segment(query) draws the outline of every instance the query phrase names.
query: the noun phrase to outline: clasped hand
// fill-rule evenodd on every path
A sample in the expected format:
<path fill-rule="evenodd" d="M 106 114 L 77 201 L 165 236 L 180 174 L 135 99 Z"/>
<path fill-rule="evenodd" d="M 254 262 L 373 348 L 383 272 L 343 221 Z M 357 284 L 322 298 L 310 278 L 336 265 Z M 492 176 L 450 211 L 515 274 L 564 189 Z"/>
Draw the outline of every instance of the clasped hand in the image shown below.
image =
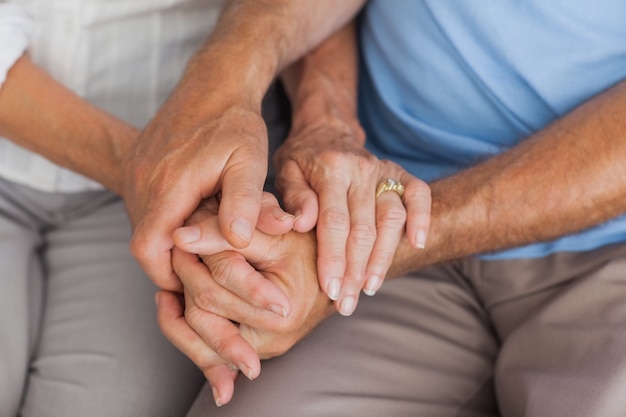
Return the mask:
<path fill-rule="evenodd" d="M 198 229 L 201 238 L 191 245 L 178 234 L 187 227 L 174 232 L 173 268 L 184 287 L 184 298 L 165 292 L 158 296 L 159 321 L 166 336 L 201 368 L 212 386 L 217 403 L 224 404 L 232 398 L 237 369 L 252 380 L 260 373 L 260 360 L 284 353 L 334 311 L 331 300 L 342 314 L 349 315 L 355 310 L 360 290 L 372 295 L 382 284 L 400 240 L 405 236 L 414 247 L 426 236 L 430 220 L 430 189 L 426 184 L 391 162 L 378 160 L 344 130 L 328 126 L 321 129 L 295 130 L 276 157 L 278 182 L 286 207 L 297 217 L 279 215 L 282 211 L 272 196 L 264 195 L 257 227 L 247 248 L 237 250 L 223 238 L 218 225 L 218 202 L 214 199 L 205 200 L 185 225 Z M 404 196 L 391 192 L 374 197 L 377 182 L 388 178 L 396 179 L 406 185 Z"/>
<path fill-rule="evenodd" d="M 287 210 L 296 216 L 294 227 L 299 232 L 309 232 L 315 228 L 318 253 L 317 263 L 320 286 L 330 299 L 334 300 L 338 311 L 349 317 L 356 308 L 361 290 L 370 295 L 375 294 L 383 283 L 400 241 L 405 237 L 414 247 L 423 248 L 429 231 L 431 202 L 430 187 L 393 162 L 379 159 L 364 147 L 364 135 L 356 118 L 352 123 L 341 121 L 318 123 L 306 123 L 292 129 L 290 135 L 274 156 L 277 173 L 277 185 Z M 405 190 L 402 196 L 390 191 L 375 198 L 377 185 L 389 178 L 404 184 Z"/>
<path fill-rule="evenodd" d="M 222 406 L 232 398 L 237 369 L 252 380 L 260 374 L 260 361 L 284 353 L 334 311 L 331 301 L 322 293 L 318 284 L 316 268 L 316 244 L 314 233 L 299 233 L 292 230 L 280 235 L 270 235 L 255 229 L 249 247 L 237 250 L 221 238 L 207 240 L 201 257 L 174 248 L 172 259 L 174 269 L 184 286 L 184 296 L 164 291 L 157 295 L 158 320 L 164 334 L 201 369 L 212 386 L 216 402 Z M 187 224 L 202 224 L 203 235 L 220 236 L 218 221 L 218 205 L 215 199 L 204 200 Z M 279 231 L 283 226 L 275 221 L 271 213 L 272 198 L 265 194 L 260 221 L 268 230 Z"/>

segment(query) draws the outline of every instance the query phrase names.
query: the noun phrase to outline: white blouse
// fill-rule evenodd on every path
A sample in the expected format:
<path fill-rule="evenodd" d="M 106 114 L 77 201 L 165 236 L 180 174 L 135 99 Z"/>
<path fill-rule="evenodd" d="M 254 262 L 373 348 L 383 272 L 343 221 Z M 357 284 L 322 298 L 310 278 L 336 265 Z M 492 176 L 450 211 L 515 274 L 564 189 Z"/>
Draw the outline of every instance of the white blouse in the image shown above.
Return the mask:
<path fill-rule="evenodd" d="M 188 60 L 208 36 L 218 16 L 223 0 L 0 0 L 0 86 L 9 69 L 28 47 L 27 52 L 32 60 L 58 81 L 88 101 L 138 128 L 145 126 L 180 78 Z M 0 137 L 0 177 L 48 192 L 74 192 L 102 188 L 93 181 L 63 168 Z"/>

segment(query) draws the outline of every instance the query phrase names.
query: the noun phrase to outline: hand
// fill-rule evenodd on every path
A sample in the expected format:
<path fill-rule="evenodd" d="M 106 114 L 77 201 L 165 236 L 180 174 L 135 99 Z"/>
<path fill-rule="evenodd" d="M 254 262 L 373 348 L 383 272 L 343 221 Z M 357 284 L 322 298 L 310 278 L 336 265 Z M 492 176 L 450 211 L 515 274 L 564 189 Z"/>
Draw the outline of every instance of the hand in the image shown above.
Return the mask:
<path fill-rule="evenodd" d="M 261 359 L 267 359 L 284 354 L 294 345 L 334 311 L 331 301 L 323 294 L 319 286 L 315 264 L 316 245 L 314 232 L 300 233 L 292 231 L 282 236 L 273 236 L 255 232 L 251 245 L 244 249 L 236 249 L 236 256 L 241 256 L 241 262 L 237 262 L 231 255 L 234 248 L 224 252 L 200 256 L 207 268 L 209 274 L 202 276 L 196 273 L 196 283 L 206 283 L 211 274 L 214 280 L 223 283 L 229 283 L 232 289 L 253 281 L 250 277 L 255 272 L 261 274 L 266 280 L 280 288 L 287 296 L 290 301 L 291 311 L 284 316 L 269 313 L 264 310 L 254 310 L 241 305 L 237 307 L 225 307 L 237 301 L 228 299 L 226 292 L 216 293 L 201 305 L 202 310 L 215 312 L 239 323 L 240 334 L 253 346 Z M 199 320 L 193 322 L 188 318 L 189 325 L 201 335 L 206 335 L 209 339 L 211 330 Z M 192 292 L 199 294 L 199 287 L 186 293 L 190 297 Z M 225 261 L 230 263 L 228 268 L 222 267 Z M 184 274 L 180 271 L 181 279 L 187 282 L 186 278 L 181 278 Z M 224 303 L 224 307 L 217 306 Z"/>
<path fill-rule="evenodd" d="M 208 251 L 216 254 L 203 256 L 208 268 L 199 263 L 192 269 L 187 268 L 190 255 L 176 248 L 173 255 L 174 268 L 185 284 L 185 306 L 184 315 L 180 300 L 170 296 L 169 303 L 158 303 L 160 325 L 168 339 L 203 369 L 212 386 L 216 400 L 221 405 L 231 400 L 234 381 L 224 374 L 224 363 L 234 364 L 253 380 L 260 372 L 259 358 L 268 358 L 285 352 L 334 310 L 319 288 L 315 268 L 315 243 L 313 233 L 303 234 L 292 232 L 285 235 L 272 237 L 255 231 L 250 247 L 236 251 L 223 241 L 215 241 Z M 289 298 L 293 307 L 285 317 L 254 307 L 254 302 L 247 303 L 243 300 L 263 291 L 261 287 L 268 284 L 280 287 Z M 201 225 L 206 236 L 217 232 L 216 207 L 215 202 L 206 202 L 189 221 Z M 242 342 L 242 338 L 248 340 L 257 351 L 258 355 Z M 223 317 L 239 322 L 239 327 Z M 254 264 L 253 268 L 242 256 Z M 224 359 L 216 360 L 214 354 Z"/>
<path fill-rule="evenodd" d="M 218 271 L 228 271 L 232 264 L 237 272 L 232 279 L 223 280 L 220 285 L 196 256 L 174 247 L 173 252 L 173 265 L 185 284 L 184 296 L 168 291 L 161 291 L 157 296 L 157 318 L 162 331 L 170 341 L 182 351 L 200 368 L 211 385 L 217 405 L 229 403 L 234 391 L 234 384 L 239 369 L 250 379 L 256 378 L 260 371 L 259 354 L 240 336 L 239 327 L 229 320 L 208 310 L 240 318 L 242 312 L 252 315 L 258 314 L 266 321 L 277 314 L 281 317 L 288 315 L 291 309 L 290 301 L 281 290 L 251 268 L 249 264 L 234 252 L 222 252 L 221 260 L 214 265 L 219 277 L 223 276 Z M 228 244 L 221 236 L 217 223 L 218 204 L 216 198 L 203 201 L 196 214 L 189 219 L 189 225 L 175 231 L 174 236 L 175 241 L 185 234 L 209 232 L 207 239 L 219 248 L 229 248 Z M 264 228 L 279 234 L 291 230 L 293 221 L 288 218 L 285 222 L 284 213 L 279 207 L 275 197 L 264 192 L 259 222 Z M 205 336 L 204 340 L 189 326 L 188 322 L 211 329 Z M 196 297 L 201 305 L 210 306 L 205 310 L 199 308 L 195 301 Z"/>
<path fill-rule="evenodd" d="M 264 236 L 269 239 L 266 243 L 260 242 L 260 246 L 241 251 L 266 278 L 282 289 L 291 301 L 292 310 L 288 317 L 278 322 L 278 326 L 269 326 L 265 323 L 255 324 L 250 320 L 241 321 L 240 334 L 254 347 L 262 360 L 282 355 L 308 334 L 324 320 L 335 312 L 334 306 L 321 290 L 317 279 L 316 258 L 316 242 L 314 233 L 299 233 L 294 231 L 279 237 Z M 208 265 L 211 259 L 205 259 Z M 265 245 L 266 251 L 262 250 Z"/>
<path fill-rule="evenodd" d="M 321 288 L 335 304 L 341 314 L 350 316 L 356 307 L 361 289 L 368 295 L 373 295 L 381 286 L 406 227 L 407 238 L 414 247 L 424 247 L 430 223 L 430 189 L 427 184 L 411 175 L 399 166 L 389 161 L 381 161 L 364 148 L 360 126 L 334 125 L 306 126 L 292 134 L 275 154 L 277 170 L 277 184 L 287 210 L 296 215 L 295 229 L 301 232 L 309 231 L 317 224 L 318 254 L 317 266 Z M 405 187 L 404 197 L 400 198 L 396 192 L 385 192 L 376 199 L 375 192 L 378 183 L 388 178 L 399 180 Z"/>
<path fill-rule="evenodd" d="M 282 235 L 272 236 L 257 230 L 253 234 L 253 238 L 249 247 L 237 250 L 222 239 L 210 239 L 204 242 L 203 253 L 193 266 L 190 258 L 198 258 L 178 248 L 174 248 L 173 265 L 185 288 L 185 299 L 203 310 L 237 322 L 254 334 L 257 342 L 261 341 L 260 334 L 280 334 L 280 341 L 274 339 L 255 344 L 261 358 L 267 358 L 283 353 L 328 315 L 330 303 L 321 291 L 318 283 L 315 263 L 316 255 L 315 234 L 291 231 Z M 215 235 L 218 231 L 217 216 L 218 206 L 214 198 L 205 201 L 188 221 L 202 229 L 202 236 Z M 280 309 L 266 308 L 261 300 L 272 291 L 278 295 L 277 286 L 287 298 L 287 308 Z M 196 329 L 203 327 L 201 323 L 197 326 L 189 322 Z M 257 329 L 264 332 L 253 332 Z"/>
<path fill-rule="evenodd" d="M 229 354 L 230 350 L 240 352 L 239 356 L 249 356 L 258 357 L 248 343 L 238 336 L 238 331 L 235 325 L 228 320 L 218 316 L 207 314 L 205 324 L 211 327 L 223 337 L 224 342 L 218 345 L 222 347 L 222 354 L 226 359 L 208 346 L 188 324 L 185 317 L 185 305 L 181 294 L 168 291 L 161 291 L 156 294 L 157 319 L 162 332 L 167 338 L 193 361 L 203 372 L 213 389 L 213 395 L 218 406 L 225 404 L 231 400 L 234 390 L 234 383 L 239 372 L 230 364 L 239 359 L 236 354 Z"/>
<path fill-rule="evenodd" d="M 195 214 L 186 222 L 186 226 L 175 230 L 173 237 L 174 243 L 188 253 L 179 253 L 176 259 L 177 268 L 184 276 L 194 277 L 202 275 L 206 268 L 195 255 L 189 254 L 202 253 L 214 253 L 228 250 L 230 246 L 221 235 L 217 224 L 219 205 L 216 198 L 210 198 L 203 201 Z M 282 316 L 288 315 L 291 308 L 289 301 L 284 293 L 251 268 L 243 257 L 233 252 L 225 252 L 222 256 L 222 261 L 216 266 L 228 270 L 234 263 L 242 263 L 242 267 L 248 267 L 245 274 L 223 283 L 216 283 L 224 286 L 237 295 L 234 302 L 225 304 L 228 309 L 214 312 L 231 318 L 239 311 L 243 311 L 248 307 L 236 301 L 240 300 L 249 303 L 249 307 L 261 308 Z M 262 231 L 269 234 L 280 235 L 292 230 L 294 218 L 280 208 L 278 201 L 272 194 L 264 192 L 262 196 L 261 209 L 257 226 Z M 191 282 L 186 282 L 186 287 L 190 288 Z M 216 277 L 221 278 L 223 274 L 218 273 Z M 181 251 L 175 248 L 173 254 Z M 210 279 L 207 283 L 214 282 Z"/>
<path fill-rule="evenodd" d="M 247 247 L 259 215 L 262 191 L 267 169 L 267 145 L 266 128 L 258 109 L 243 98 L 224 97 L 218 94 L 209 97 L 192 82 L 180 86 L 142 133 L 124 161 L 124 196 L 134 229 L 131 250 L 145 271 L 159 287 L 180 292 L 181 286 L 172 270 L 170 250 L 173 246 L 172 234 L 194 211 L 202 199 L 221 193 L 219 220 L 221 234 L 235 247 Z"/>
<path fill-rule="evenodd" d="M 176 246 L 173 250 L 173 267 L 184 285 L 186 293 L 190 293 L 195 302 L 207 310 L 239 322 L 244 317 L 257 316 L 262 320 L 270 320 L 275 313 L 282 318 L 288 316 L 292 308 L 287 295 L 252 267 L 242 255 L 232 250 L 232 246 L 221 236 L 218 223 L 219 203 L 215 197 L 203 201 L 196 211 L 186 222 L 187 226 L 175 230 L 173 238 Z M 259 224 L 266 229 L 278 235 L 291 231 L 293 224 L 293 216 L 287 215 L 284 221 L 285 214 L 280 208 L 276 199 L 272 194 L 263 192 Z M 209 271 L 195 253 L 215 254 Z M 192 234 L 198 239 L 191 244 L 180 236 L 187 236 Z M 234 269 L 236 274 L 230 273 Z M 273 313 L 268 317 L 269 312 Z"/>

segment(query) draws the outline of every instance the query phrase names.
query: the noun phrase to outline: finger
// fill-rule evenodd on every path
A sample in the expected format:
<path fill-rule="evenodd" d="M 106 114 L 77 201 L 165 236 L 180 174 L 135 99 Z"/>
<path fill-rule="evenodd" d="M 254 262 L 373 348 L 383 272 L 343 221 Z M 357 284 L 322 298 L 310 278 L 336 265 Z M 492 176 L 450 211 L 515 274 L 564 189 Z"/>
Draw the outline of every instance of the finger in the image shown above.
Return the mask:
<path fill-rule="evenodd" d="M 377 238 L 376 219 L 376 203 L 374 194 L 375 184 L 368 180 L 358 183 L 354 180 L 348 196 L 350 208 L 350 231 L 346 246 L 346 270 L 341 290 L 341 296 L 337 303 L 338 310 L 342 315 L 349 316 L 354 312 L 361 291 L 364 285 L 366 276 L 366 268 Z"/>
<path fill-rule="evenodd" d="M 185 295 L 186 305 L 184 314 L 185 320 L 205 344 L 227 363 L 235 366 L 248 378 L 252 380 L 258 376 L 260 372 L 260 360 L 254 348 L 241 336 L 237 325 L 228 319 L 214 314 L 204 310 L 195 305 L 191 299 Z M 212 362 L 206 363 L 199 362 L 203 370 L 214 364 Z M 183 346 L 190 343 L 186 342 Z"/>
<path fill-rule="evenodd" d="M 196 223 L 191 225 L 178 228 L 172 234 L 173 242 L 177 248 L 186 252 L 210 255 L 227 250 L 231 250 L 234 248 L 225 239 L 222 235 L 218 222 L 218 216 L 211 215 L 203 218 Z"/>
<path fill-rule="evenodd" d="M 207 278 L 206 284 L 210 285 L 214 280 L 239 298 L 228 297 L 229 303 L 216 296 L 218 289 L 201 285 L 194 288 L 193 294 L 206 294 L 204 302 L 197 300 L 204 308 L 217 314 L 223 315 L 240 322 L 250 322 L 260 314 L 248 307 L 252 306 L 265 309 L 286 318 L 291 312 L 291 305 L 287 296 L 274 284 L 252 268 L 244 258 L 229 251 L 233 249 L 225 240 L 218 236 L 219 228 L 216 216 L 204 217 L 197 225 L 178 229 L 173 236 L 177 246 L 173 251 L 177 274 L 182 277 L 187 286 L 193 285 L 188 277 L 207 276 L 206 267 L 194 256 L 189 256 L 179 252 L 178 248 L 188 252 L 205 254 L 209 255 L 223 253 L 208 266 L 212 269 L 212 278 Z M 182 241 L 189 235 L 189 229 L 194 229 L 198 232 L 189 243 Z M 209 203 L 198 210 L 205 210 L 205 214 L 211 212 L 215 207 Z M 199 211 L 194 215 L 203 216 Z"/>
<path fill-rule="evenodd" d="M 157 314 L 158 323 L 163 333 L 173 345 L 190 358 L 204 373 L 212 386 L 214 398 L 218 406 L 228 403 L 233 395 L 236 373 L 232 371 L 230 365 L 207 346 L 188 324 L 184 318 L 184 311 L 181 299 L 175 294 L 164 290 L 156 294 Z"/>
<path fill-rule="evenodd" d="M 278 235 L 286 233 L 294 228 L 295 217 L 281 208 L 276 198 L 272 193 L 264 192 L 262 196 L 261 209 L 257 224 L 257 228 L 263 232 L 272 235 Z"/>
<path fill-rule="evenodd" d="M 234 249 L 221 234 L 218 223 L 217 213 L 219 209 L 219 205 L 215 199 L 205 199 L 187 221 L 188 225 L 177 229 L 173 233 L 173 242 L 179 248 L 190 253 L 213 254 L 221 251 Z M 286 233 L 293 228 L 294 216 L 284 211 L 280 206 L 275 196 L 270 193 L 262 192 L 261 210 L 257 226 L 263 232 L 272 235 L 278 235 Z"/>
<path fill-rule="evenodd" d="M 318 240 L 318 275 L 322 291 L 332 300 L 338 300 L 340 295 L 344 273 L 346 268 L 346 244 L 350 231 L 350 214 L 347 201 L 347 184 L 343 184 L 342 180 L 338 179 L 321 182 L 317 188 L 320 207 L 316 233 Z"/>
<path fill-rule="evenodd" d="M 294 335 L 289 333 L 277 333 L 269 332 L 258 329 L 242 324 L 240 330 L 242 337 L 252 345 L 253 345 L 263 360 L 272 358 L 283 355 L 298 341 L 294 337 Z"/>
<path fill-rule="evenodd" d="M 201 200 L 204 186 L 211 187 L 212 184 L 200 184 L 201 187 L 186 186 L 197 171 L 193 167 L 177 176 L 175 181 L 164 185 L 153 185 L 150 190 L 150 194 L 144 207 L 138 202 L 127 199 L 126 203 L 129 213 L 134 219 L 135 225 L 130 247 L 132 253 L 140 265 L 157 286 L 164 289 L 179 291 L 180 285 L 171 265 L 171 256 L 170 251 L 173 246 L 172 234 L 176 227 L 180 227 L 196 208 Z M 140 214 L 136 213 L 141 209 Z"/>
<path fill-rule="evenodd" d="M 267 151 L 260 148 L 256 151 L 241 151 L 233 153 L 229 165 L 225 168 L 222 179 L 221 198 L 219 213 L 219 223 L 222 234 L 233 247 L 242 248 L 247 247 L 257 223 L 261 206 L 262 192 L 267 170 Z"/>
<path fill-rule="evenodd" d="M 266 317 L 265 311 L 269 310 L 282 318 L 286 318 L 291 313 L 291 303 L 286 294 L 275 284 L 255 269 L 241 254 L 234 252 L 223 252 L 204 259 L 204 262 L 208 267 L 215 281 L 223 287 L 229 290 L 254 307 L 263 308 L 263 312 L 254 311 L 244 315 L 246 311 L 241 308 L 237 309 L 231 306 L 231 310 L 237 310 L 228 317 L 238 317 L 237 321 L 259 326 L 263 324 L 268 325 L 268 319 L 275 319 L 275 317 Z"/>
<path fill-rule="evenodd" d="M 179 292 L 183 290 L 178 278 L 174 272 L 171 263 L 171 250 L 174 245 L 171 230 L 180 225 L 171 222 L 175 214 L 165 222 L 159 222 L 157 215 L 155 222 L 150 220 L 155 217 L 150 214 L 135 229 L 131 240 L 130 249 L 132 253 L 144 271 L 157 286 L 162 289 Z M 154 227 L 153 224 L 158 224 L 158 227 Z"/>
<path fill-rule="evenodd" d="M 207 265 L 200 261 L 197 256 L 187 253 L 175 248 L 173 252 L 173 264 L 176 272 L 180 277 L 188 293 L 200 308 L 218 315 L 240 322 L 245 322 L 254 325 L 261 325 L 271 323 L 278 317 L 271 317 L 276 314 L 281 318 L 287 317 L 291 311 L 291 305 L 289 299 L 281 289 L 258 272 L 239 254 L 232 252 L 225 252 L 209 257 L 205 257 Z"/>
<path fill-rule="evenodd" d="M 403 200 L 407 212 L 406 231 L 407 237 L 411 245 L 417 248 L 421 249 L 425 248 L 431 220 L 431 189 L 426 183 L 416 178 L 404 171 L 400 180 L 405 186 L 405 190 Z"/>
<path fill-rule="evenodd" d="M 297 164 L 291 161 L 287 161 L 283 169 L 277 174 L 277 187 L 281 194 L 285 206 L 289 212 L 294 214 L 295 218 L 294 230 L 301 232 L 307 232 L 313 229 L 317 223 L 318 215 L 318 199 L 317 194 L 311 187 Z"/>
<path fill-rule="evenodd" d="M 157 321 L 162 332 L 170 342 L 193 361 L 198 367 L 202 368 L 219 365 L 229 365 L 229 362 L 222 358 L 208 346 L 204 343 L 200 337 L 189 325 L 185 320 L 182 302 L 177 294 L 167 291 L 161 291 L 157 293 L 155 298 L 157 307 Z"/>
<path fill-rule="evenodd" d="M 230 402 L 234 393 L 234 384 L 238 371 L 234 370 L 227 366 L 221 365 L 222 366 L 210 367 L 203 372 L 205 376 L 211 386 L 215 404 L 220 407 Z"/>
<path fill-rule="evenodd" d="M 376 199 L 376 216 L 377 238 L 368 263 L 366 275 L 367 279 L 362 291 L 368 295 L 372 296 L 380 289 L 395 254 L 396 249 L 400 242 L 405 229 L 406 215 L 406 211 L 401 198 L 396 192 L 384 192 Z"/>

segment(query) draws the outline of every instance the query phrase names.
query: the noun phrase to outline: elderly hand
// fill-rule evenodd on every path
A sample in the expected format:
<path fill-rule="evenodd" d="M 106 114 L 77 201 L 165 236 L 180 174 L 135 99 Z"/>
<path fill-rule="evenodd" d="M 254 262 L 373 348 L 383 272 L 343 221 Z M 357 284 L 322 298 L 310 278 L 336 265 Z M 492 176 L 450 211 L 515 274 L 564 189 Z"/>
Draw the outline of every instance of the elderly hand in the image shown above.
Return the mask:
<path fill-rule="evenodd" d="M 160 288 L 180 291 L 181 286 L 172 270 L 170 252 L 173 246 L 172 234 L 194 211 L 203 198 L 221 194 L 219 220 L 221 234 L 235 247 L 244 247 L 248 245 L 260 211 L 262 190 L 267 170 L 267 139 L 266 128 L 258 107 L 251 103 L 249 97 L 226 97 L 222 94 L 207 95 L 204 90 L 199 91 L 197 85 L 191 81 L 181 84 L 146 128 L 128 154 L 124 164 L 125 189 L 123 193 L 134 228 L 131 250 L 145 271 Z M 180 237 L 192 241 L 194 234 Z"/>
<path fill-rule="evenodd" d="M 340 314 L 349 315 L 356 309 L 360 290 L 372 296 L 381 286 L 406 227 L 407 238 L 414 247 L 424 247 L 430 223 L 430 189 L 427 184 L 411 175 L 395 163 L 379 160 L 362 146 L 363 139 L 354 137 L 363 135 L 359 126 L 338 124 L 314 125 L 301 124 L 302 128 L 292 133 L 275 155 L 277 170 L 277 186 L 282 195 L 286 209 L 296 216 L 294 228 L 303 233 L 316 226 L 318 249 L 317 269 L 321 288 L 335 303 Z M 376 199 L 376 189 L 380 182 L 391 178 L 404 185 L 404 193 L 384 192 Z"/>
<path fill-rule="evenodd" d="M 223 240 L 214 240 L 202 258 L 206 266 L 197 261 L 193 268 L 189 268 L 191 255 L 175 248 L 173 259 L 175 270 L 185 285 L 185 309 L 181 307 L 180 301 L 171 294 L 166 294 L 168 303 L 159 302 L 159 324 L 169 340 L 203 369 L 212 387 L 218 404 L 224 404 L 232 398 L 234 380 L 226 371 L 226 364 L 232 364 L 253 380 L 260 372 L 259 358 L 267 358 L 284 353 L 333 311 L 332 305 L 319 288 L 315 265 L 315 241 L 312 233 L 303 234 L 293 231 L 281 236 L 271 236 L 255 230 L 249 247 L 242 249 L 236 249 Z M 254 298 L 274 284 L 288 297 L 290 308 L 284 316 L 258 307 Z M 207 202 L 189 219 L 203 229 L 203 234 L 210 235 L 218 232 L 215 202 Z"/>

